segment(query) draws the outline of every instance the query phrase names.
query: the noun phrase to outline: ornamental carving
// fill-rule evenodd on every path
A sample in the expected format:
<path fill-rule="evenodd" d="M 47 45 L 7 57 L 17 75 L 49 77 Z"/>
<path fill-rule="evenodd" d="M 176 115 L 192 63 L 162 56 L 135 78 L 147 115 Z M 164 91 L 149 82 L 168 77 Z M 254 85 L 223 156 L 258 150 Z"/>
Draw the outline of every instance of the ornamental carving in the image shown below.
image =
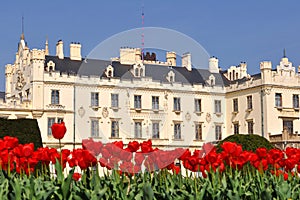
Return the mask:
<path fill-rule="evenodd" d="M 26 83 L 23 75 L 21 71 L 19 70 L 18 69 L 17 76 L 17 80 L 16 87 L 14 87 L 18 90 L 21 90 L 25 85 Z"/>
<path fill-rule="evenodd" d="M 206 120 L 209 124 L 211 121 L 211 115 L 212 114 L 208 113 L 206 115 Z"/>
<path fill-rule="evenodd" d="M 188 121 L 192 120 L 191 119 L 191 115 L 188 111 L 185 116 L 185 119 Z"/>
<path fill-rule="evenodd" d="M 108 108 L 107 107 L 103 107 L 102 112 L 102 114 L 103 118 L 107 118 L 109 114 Z"/>

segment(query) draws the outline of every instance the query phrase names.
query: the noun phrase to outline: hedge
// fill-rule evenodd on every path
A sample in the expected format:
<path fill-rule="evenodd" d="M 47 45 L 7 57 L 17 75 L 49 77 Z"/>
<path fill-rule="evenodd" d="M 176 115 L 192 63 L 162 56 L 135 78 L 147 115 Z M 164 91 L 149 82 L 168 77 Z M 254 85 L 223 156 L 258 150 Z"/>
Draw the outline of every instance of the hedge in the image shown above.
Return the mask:
<path fill-rule="evenodd" d="M 242 145 L 243 150 L 254 151 L 254 153 L 256 149 L 260 147 L 264 147 L 268 149 L 276 148 L 267 140 L 267 139 L 261 136 L 254 134 L 249 135 L 241 134 L 235 134 L 237 135 L 232 135 L 227 137 L 219 142 L 217 146 L 218 151 L 221 151 L 221 144 L 226 141 L 233 142 Z"/>
<path fill-rule="evenodd" d="M 36 149 L 43 146 L 42 143 L 41 133 L 40 132 L 37 121 L 36 119 L 6 119 L 0 118 L 0 138 L 4 138 L 2 137 L 7 136 L 17 137 L 19 140 L 19 144 L 33 143 L 35 148 Z"/>

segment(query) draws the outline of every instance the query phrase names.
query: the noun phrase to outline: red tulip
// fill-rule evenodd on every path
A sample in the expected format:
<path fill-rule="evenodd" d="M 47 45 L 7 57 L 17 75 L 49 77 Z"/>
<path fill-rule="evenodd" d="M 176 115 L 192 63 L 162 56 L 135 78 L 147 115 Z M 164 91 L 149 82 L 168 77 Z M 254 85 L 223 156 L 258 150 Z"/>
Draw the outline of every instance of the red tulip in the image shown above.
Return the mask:
<path fill-rule="evenodd" d="M 62 123 L 54 123 L 51 128 L 53 137 L 56 139 L 61 139 L 63 138 L 65 134 L 67 129 L 66 128 L 64 122 L 60 122 Z"/>
<path fill-rule="evenodd" d="M 81 177 L 81 174 L 76 172 L 75 172 L 72 177 L 74 181 L 78 181 Z"/>
<path fill-rule="evenodd" d="M 140 144 L 136 141 L 131 141 L 133 142 L 129 142 L 128 147 L 128 148 L 131 152 L 135 152 L 140 148 Z"/>

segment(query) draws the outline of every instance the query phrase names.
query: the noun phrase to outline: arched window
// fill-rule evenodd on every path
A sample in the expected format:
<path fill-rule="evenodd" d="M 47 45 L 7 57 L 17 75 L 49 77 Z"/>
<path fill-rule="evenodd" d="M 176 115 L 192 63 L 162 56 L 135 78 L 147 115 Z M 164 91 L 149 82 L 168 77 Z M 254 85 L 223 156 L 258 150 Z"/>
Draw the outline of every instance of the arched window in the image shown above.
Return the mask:
<path fill-rule="evenodd" d="M 135 70 L 135 76 L 138 77 L 139 77 L 139 69 L 137 67 Z"/>
<path fill-rule="evenodd" d="M 144 69 L 140 68 L 140 76 L 143 76 L 143 70 Z"/>
<path fill-rule="evenodd" d="M 107 74 L 108 77 L 112 77 L 112 71 L 110 69 L 108 72 L 108 76 Z"/>

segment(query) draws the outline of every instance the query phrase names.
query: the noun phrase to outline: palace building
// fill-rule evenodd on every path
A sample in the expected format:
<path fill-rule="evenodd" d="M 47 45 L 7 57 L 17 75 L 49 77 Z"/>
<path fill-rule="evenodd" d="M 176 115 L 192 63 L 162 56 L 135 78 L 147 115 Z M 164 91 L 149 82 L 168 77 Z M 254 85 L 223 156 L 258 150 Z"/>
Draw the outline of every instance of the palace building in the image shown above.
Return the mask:
<path fill-rule="evenodd" d="M 69 46 L 69 57 L 65 56 L 63 40 L 59 40 L 56 45 L 56 55 L 50 55 L 47 41 L 44 49 L 29 49 L 23 33 L 18 44 L 18 49 L 14 63 L 5 65 L 6 88 L 4 92 L 0 93 L 0 117 L 12 119 L 21 118 L 32 118 L 37 119 L 42 136 L 43 144 L 47 146 L 57 146 L 57 142 L 51 135 L 51 125 L 56 122 L 64 121 L 68 131 L 62 142 L 68 149 L 81 144 L 81 140 L 89 138 L 106 142 L 110 141 L 123 140 L 125 144 L 133 140 L 143 141 L 151 138 L 154 146 L 163 147 L 200 147 L 205 142 L 216 142 L 232 134 L 258 134 L 269 139 L 276 138 L 277 143 L 283 142 L 298 145 L 297 140 L 293 139 L 292 143 L 285 139 L 278 140 L 283 131 L 295 139 L 300 129 L 299 112 L 300 76 L 295 68 L 285 55 L 274 69 L 271 63 L 267 61 L 260 62 L 260 73 L 252 75 L 247 74 L 247 64 L 243 62 L 236 66 L 231 66 L 225 72 L 220 69 L 217 57 L 211 57 L 207 62 L 207 69 L 193 68 L 191 56 L 197 56 L 187 53 L 179 56 L 174 52 L 166 52 L 166 61 L 157 61 L 155 52 L 142 54 L 141 48 L 120 48 L 120 57 L 109 60 L 86 59 L 81 56 L 81 44 L 72 42 Z M 180 67 L 177 60 L 181 56 Z"/>

